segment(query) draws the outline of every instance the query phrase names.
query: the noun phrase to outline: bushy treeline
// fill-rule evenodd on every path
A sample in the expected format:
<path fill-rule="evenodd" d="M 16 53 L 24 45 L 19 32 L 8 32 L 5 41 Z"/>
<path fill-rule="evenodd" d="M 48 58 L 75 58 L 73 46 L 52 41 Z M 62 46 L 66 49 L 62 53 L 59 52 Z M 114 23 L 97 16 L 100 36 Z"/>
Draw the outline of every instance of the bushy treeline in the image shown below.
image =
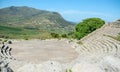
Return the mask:
<path fill-rule="evenodd" d="M 75 28 L 74 34 L 75 38 L 80 39 L 87 35 L 95 30 L 99 28 L 105 24 L 105 21 L 101 20 L 103 19 L 97 18 L 89 18 L 85 19 L 81 22 L 76 25 Z"/>
<path fill-rule="evenodd" d="M 67 34 L 63 34 L 51 33 L 51 36 L 54 38 L 68 38 L 68 35 Z"/>
<path fill-rule="evenodd" d="M 77 24 L 76 23 L 75 30 L 73 32 L 66 34 L 62 34 L 62 35 L 55 33 L 51 33 L 51 36 L 54 38 L 71 38 L 80 39 L 92 32 L 99 28 L 105 24 L 105 21 L 99 18 L 88 18 L 86 19 L 85 19 L 81 22 Z"/>

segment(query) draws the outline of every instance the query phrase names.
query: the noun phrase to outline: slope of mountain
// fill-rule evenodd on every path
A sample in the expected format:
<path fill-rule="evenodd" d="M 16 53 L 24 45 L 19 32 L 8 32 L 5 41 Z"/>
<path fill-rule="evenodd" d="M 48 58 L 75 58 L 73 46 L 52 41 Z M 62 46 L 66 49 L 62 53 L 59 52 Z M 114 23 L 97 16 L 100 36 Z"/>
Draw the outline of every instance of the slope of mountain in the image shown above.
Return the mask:
<path fill-rule="evenodd" d="M 72 23 L 65 20 L 64 20 L 60 14 L 56 12 L 52 12 L 48 11 L 35 9 L 30 7 L 22 6 L 24 7 L 20 7 L 10 6 L 12 7 L 8 7 L 6 8 L 0 9 L 0 23 L 14 25 L 25 26 L 23 25 L 28 26 L 28 25 L 31 26 L 37 26 L 35 27 L 44 25 L 49 26 L 64 27 L 69 25 L 72 24 Z"/>
<path fill-rule="evenodd" d="M 65 33 L 73 31 L 74 27 L 74 24 L 71 22 L 65 20 L 60 14 L 56 12 L 52 12 L 43 10 L 40 10 L 33 8 L 25 6 L 20 7 L 13 6 L 9 7 L 8 7 L 0 9 L 0 27 L 1 28 L 0 30 L 5 33 L 6 33 L 9 31 L 5 32 L 6 31 L 5 29 L 8 28 L 10 32 L 10 34 L 14 34 L 12 33 L 11 32 L 11 27 L 14 28 L 18 28 L 23 30 L 24 33 L 24 29 L 28 31 L 29 30 L 33 30 L 37 31 L 36 30 L 43 33 L 46 32 L 50 33 L 49 32 L 61 33 Z M 3 28 L 4 26 L 4 31 L 2 31 L 3 30 L 3 29 L 2 26 Z"/>

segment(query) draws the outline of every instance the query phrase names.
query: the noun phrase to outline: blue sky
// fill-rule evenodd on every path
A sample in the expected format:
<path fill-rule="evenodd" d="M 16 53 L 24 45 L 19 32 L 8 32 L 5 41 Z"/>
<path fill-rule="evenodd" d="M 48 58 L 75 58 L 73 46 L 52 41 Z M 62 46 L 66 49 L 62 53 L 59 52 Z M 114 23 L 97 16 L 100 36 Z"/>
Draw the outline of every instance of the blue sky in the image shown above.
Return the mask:
<path fill-rule="evenodd" d="M 0 0 L 0 8 L 2 8 L 12 6 L 26 6 L 33 7 L 39 9 L 53 11 L 59 12 L 64 18 L 64 19 L 75 22 L 79 22 L 84 19 L 87 18 L 94 17 L 98 17 L 103 19 L 108 22 L 110 22 L 114 21 L 118 19 L 120 19 L 120 0 Z"/>

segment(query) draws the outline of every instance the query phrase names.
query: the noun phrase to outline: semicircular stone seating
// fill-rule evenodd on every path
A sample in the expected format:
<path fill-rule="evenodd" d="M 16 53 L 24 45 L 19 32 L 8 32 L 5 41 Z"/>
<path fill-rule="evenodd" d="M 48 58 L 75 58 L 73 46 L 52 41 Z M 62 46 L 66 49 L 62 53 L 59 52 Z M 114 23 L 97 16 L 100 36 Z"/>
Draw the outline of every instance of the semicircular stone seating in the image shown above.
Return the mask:
<path fill-rule="evenodd" d="M 72 62 L 71 64 L 71 68 L 69 68 L 73 71 L 71 72 L 120 72 L 120 41 L 118 41 L 108 36 L 117 36 L 118 33 L 120 33 L 120 28 L 116 28 L 116 26 L 113 27 L 113 25 L 106 25 L 101 28 L 90 34 L 81 40 L 79 40 L 83 43 L 81 44 L 77 44 L 77 42 L 75 47 L 74 45 L 74 47 L 79 54 L 79 57 Z"/>
<path fill-rule="evenodd" d="M 0 48 L 0 72 L 13 72 L 11 68 L 8 66 L 10 62 L 14 61 L 16 59 L 11 56 L 11 50 L 13 49 L 8 46 L 3 44 Z"/>

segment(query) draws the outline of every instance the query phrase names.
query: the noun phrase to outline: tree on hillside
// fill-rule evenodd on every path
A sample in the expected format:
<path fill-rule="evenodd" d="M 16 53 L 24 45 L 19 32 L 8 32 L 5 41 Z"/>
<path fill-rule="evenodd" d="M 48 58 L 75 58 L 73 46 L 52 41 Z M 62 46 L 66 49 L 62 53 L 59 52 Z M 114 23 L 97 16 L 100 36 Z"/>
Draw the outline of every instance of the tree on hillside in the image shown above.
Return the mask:
<path fill-rule="evenodd" d="M 97 18 L 89 18 L 85 19 L 81 22 L 76 25 L 75 28 L 75 33 L 74 31 L 75 38 L 80 39 L 90 33 L 99 28 L 105 24 L 105 21 L 101 20 L 103 19 Z"/>
<path fill-rule="evenodd" d="M 54 38 L 59 38 L 60 37 L 59 34 L 55 33 L 51 33 L 51 36 Z"/>

